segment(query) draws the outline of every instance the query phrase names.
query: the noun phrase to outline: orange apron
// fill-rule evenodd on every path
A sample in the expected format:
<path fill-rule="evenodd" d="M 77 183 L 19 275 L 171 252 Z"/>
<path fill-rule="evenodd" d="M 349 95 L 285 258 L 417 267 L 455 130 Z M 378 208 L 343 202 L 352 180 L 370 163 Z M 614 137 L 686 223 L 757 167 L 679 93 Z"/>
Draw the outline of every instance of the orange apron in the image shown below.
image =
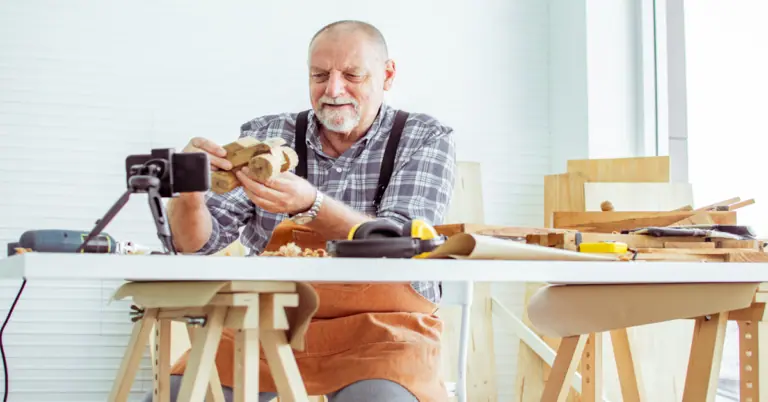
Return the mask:
<path fill-rule="evenodd" d="M 387 284 L 373 283 L 312 283 L 319 298 L 319 306 L 305 336 L 305 351 L 294 351 L 299 370 L 309 395 L 325 395 L 358 381 L 369 379 L 386 379 L 399 384 L 412 393 L 419 401 L 440 402 L 449 400 L 440 374 L 442 321 L 434 314 L 438 306 L 425 298 L 413 289 L 410 283 Z M 315 232 L 287 221 L 276 228 L 266 250 L 274 250 L 291 241 L 303 248 L 325 248 L 325 241 Z M 234 366 L 234 331 L 225 328 L 216 354 L 216 364 L 222 385 L 232 387 Z M 262 352 L 261 356 L 259 388 L 261 392 L 278 392 Z M 183 374 L 187 362 L 189 350 L 172 366 L 172 374 Z"/>

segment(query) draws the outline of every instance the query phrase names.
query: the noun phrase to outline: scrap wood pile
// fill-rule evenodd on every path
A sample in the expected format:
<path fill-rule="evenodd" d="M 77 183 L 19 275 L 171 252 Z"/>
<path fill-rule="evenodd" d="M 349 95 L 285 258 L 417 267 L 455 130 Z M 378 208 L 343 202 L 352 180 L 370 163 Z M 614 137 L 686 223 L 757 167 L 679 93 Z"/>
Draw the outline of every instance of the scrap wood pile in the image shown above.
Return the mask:
<path fill-rule="evenodd" d="M 737 222 L 737 210 L 754 204 L 755 200 L 736 197 L 694 209 L 692 186 L 688 183 L 670 181 L 669 157 L 640 157 L 632 158 L 578 160 L 568 161 L 568 172 L 545 177 L 545 224 L 551 233 L 533 233 L 526 236 L 526 243 L 584 252 L 619 254 L 620 259 L 724 262 L 747 262 L 768 261 L 768 255 L 765 251 L 766 242 L 755 233 L 750 226 Z"/>

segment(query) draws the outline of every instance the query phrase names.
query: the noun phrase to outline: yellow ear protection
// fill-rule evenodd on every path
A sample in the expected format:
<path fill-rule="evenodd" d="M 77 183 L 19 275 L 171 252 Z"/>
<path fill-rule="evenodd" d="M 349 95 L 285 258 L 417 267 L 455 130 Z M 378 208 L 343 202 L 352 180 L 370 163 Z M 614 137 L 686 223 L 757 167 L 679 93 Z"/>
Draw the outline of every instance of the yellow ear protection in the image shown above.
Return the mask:
<path fill-rule="evenodd" d="M 385 258 L 425 258 L 433 250 L 443 243 L 446 238 L 438 234 L 435 229 L 423 221 L 419 220 L 412 220 L 401 227 L 386 219 L 377 219 L 359 224 L 351 229 L 346 240 L 327 241 L 327 252 L 334 257 Z"/>

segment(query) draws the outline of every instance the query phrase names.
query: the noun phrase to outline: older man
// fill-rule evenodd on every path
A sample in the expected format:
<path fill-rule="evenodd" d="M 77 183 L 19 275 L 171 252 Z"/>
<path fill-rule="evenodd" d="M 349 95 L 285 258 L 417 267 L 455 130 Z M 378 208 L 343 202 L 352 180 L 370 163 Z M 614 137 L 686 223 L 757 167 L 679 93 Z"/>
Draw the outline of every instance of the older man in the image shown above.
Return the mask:
<path fill-rule="evenodd" d="M 241 136 L 252 136 L 260 140 L 279 136 L 297 151 L 300 163 L 295 173 L 286 172 L 262 184 L 250 179 L 247 171 L 236 173 L 243 186 L 224 195 L 209 193 L 183 194 L 170 202 L 169 213 L 176 245 L 182 252 L 208 254 L 221 250 L 240 236 L 239 229 L 244 226 L 241 241 L 256 254 L 262 251 L 280 222 L 289 220 L 309 228 L 326 239 L 344 239 L 355 225 L 378 217 L 400 225 L 418 217 L 434 224 L 441 223 L 453 189 L 455 163 L 453 130 L 425 114 L 400 112 L 383 103 L 383 93 L 392 87 L 396 71 L 394 62 L 389 58 L 386 42 L 377 28 L 361 21 L 339 21 L 322 28 L 309 43 L 309 86 L 312 109 L 305 112 L 263 116 L 243 124 Z M 310 395 L 326 395 L 331 402 L 360 401 L 446 401 L 446 394 L 439 375 L 441 322 L 434 315 L 440 296 L 438 282 L 416 282 L 408 284 L 314 284 L 321 305 L 307 332 L 307 350 L 295 353 L 301 374 Z M 233 337 L 225 332 L 215 359 L 226 397 L 232 399 Z M 194 137 L 184 152 L 208 152 L 213 169 L 230 169 L 223 148 L 209 140 Z M 263 359 L 260 374 L 260 401 L 270 401 L 277 391 Z M 173 367 L 172 388 L 175 396 L 186 364 L 186 355 Z M 269 269 L 256 264 L 253 269 Z"/>

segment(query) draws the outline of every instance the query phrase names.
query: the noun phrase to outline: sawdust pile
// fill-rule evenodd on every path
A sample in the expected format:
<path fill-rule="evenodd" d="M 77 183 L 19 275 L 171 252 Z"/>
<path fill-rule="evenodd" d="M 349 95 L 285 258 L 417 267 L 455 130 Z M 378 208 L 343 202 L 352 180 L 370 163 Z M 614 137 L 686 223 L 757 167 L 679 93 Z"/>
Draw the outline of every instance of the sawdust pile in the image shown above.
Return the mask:
<path fill-rule="evenodd" d="M 322 249 L 314 249 L 306 248 L 302 250 L 299 246 L 292 242 L 282 246 L 276 251 L 265 251 L 260 254 L 260 256 L 271 256 L 294 257 L 328 257 L 326 250 Z"/>

